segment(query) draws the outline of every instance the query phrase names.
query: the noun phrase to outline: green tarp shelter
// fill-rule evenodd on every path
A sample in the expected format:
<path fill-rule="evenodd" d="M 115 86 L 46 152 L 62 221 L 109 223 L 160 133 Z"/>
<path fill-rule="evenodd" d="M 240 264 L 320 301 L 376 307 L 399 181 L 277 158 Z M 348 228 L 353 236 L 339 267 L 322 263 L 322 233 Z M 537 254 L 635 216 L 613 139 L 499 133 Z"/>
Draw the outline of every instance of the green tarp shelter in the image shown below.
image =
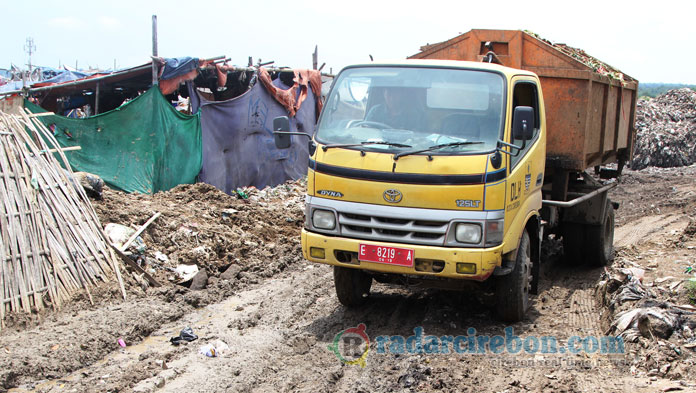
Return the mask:
<path fill-rule="evenodd" d="M 73 170 L 92 173 L 100 176 L 109 186 L 128 192 L 152 193 L 169 190 L 179 184 L 194 183 L 201 168 L 202 156 L 200 114 L 186 115 L 177 112 L 161 93 L 155 86 L 133 100 L 111 111 L 83 119 L 76 119 L 53 115 L 39 117 L 53 132 L 61 147 L 81 146 L 81 150 L 65 152 Z M 34 113 L 45 112 L 43 108 L 25 100 L 25 107 Z"/>

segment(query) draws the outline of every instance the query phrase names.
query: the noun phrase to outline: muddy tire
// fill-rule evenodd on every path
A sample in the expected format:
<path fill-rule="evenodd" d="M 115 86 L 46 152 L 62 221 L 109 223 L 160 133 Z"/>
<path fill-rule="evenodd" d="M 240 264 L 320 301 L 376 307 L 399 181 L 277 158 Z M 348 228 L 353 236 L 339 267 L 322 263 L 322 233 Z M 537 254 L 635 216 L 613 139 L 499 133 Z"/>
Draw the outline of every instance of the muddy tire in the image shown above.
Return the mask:
<path fill-rule="evenodd" d="M 364 304 L 368 298 L 372 282 L 372 277 L 360 270 L 356 269 L 334 266 L 333 271 L 335 288 L 338 299 L 343 306 L 352 307 Z"/>
<path fill-rule="evenodd" d="M 614 235 L 615 215 L 613 206 L 610 200 L 607 198 L 602 224 L 598 226 L 592 226 L 588 228 L 587 235 L 587 246 L 586 250 L 588 255 L 587 261 L 594 266 L 605 266 L 611 262 L 614 258 L 614 250 L 613 245 Z"/>
<path fill-rule="evenodd" d="M 525 229 L 522 236 L 518 249 L 514 267 L 512 273 L 499 277 L 496 283 L 496 310 L 500 319 L 507 322 L 516 322 L 524 319 L 527 310 L 529 306 L 529 296 L 532 280 L 532 266 L 530 237 Z"/>

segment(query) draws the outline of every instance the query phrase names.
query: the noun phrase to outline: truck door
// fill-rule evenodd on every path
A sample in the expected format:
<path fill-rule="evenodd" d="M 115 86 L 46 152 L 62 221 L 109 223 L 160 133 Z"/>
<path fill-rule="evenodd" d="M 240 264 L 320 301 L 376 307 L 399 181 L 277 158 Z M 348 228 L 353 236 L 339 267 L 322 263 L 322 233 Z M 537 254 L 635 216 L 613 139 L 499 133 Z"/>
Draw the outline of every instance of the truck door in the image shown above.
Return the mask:
<path fill-rule="evenodd" d="M 539 209 L 541 201 L 541 187 L 543 183 L 544 156 L 545 152 L 543 143 L 539 143 L 543 120 L 542 108 L 538 83 L 535 78 L 519 76 L 512 79 L 511 99 L 509 101 L 509 110 L 511 121 L 506 130 L 506 142 L 520 147 L 524 145 L 522 149 L 508 149 L 513 154 L 507 155 L 509 175 L 506 193 L 505 222 L 507 227 L 504 252 L 513 251 L 517 246 L 517 241 L 522 232 L 522 228 L 525 219 L 530 210 Z M 528 106 L 533 108 L 535 121 L 532 140 L 526 141 L 513 139 L 511 130 L 512 118 L 516 106 Z M 529 197 L 538 197 L 539 201 L 530 201 Z"/>

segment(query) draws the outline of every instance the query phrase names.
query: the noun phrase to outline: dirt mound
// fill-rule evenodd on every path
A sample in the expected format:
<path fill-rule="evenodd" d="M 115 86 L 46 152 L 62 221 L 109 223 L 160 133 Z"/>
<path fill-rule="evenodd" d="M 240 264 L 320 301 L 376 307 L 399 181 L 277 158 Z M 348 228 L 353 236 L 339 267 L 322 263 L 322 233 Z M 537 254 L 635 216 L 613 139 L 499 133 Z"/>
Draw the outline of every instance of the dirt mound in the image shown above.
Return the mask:
<path fill-rule="evenodd" d="M 138 342 L 167 322 L 175 321 L 194 309 L 218 301 L 279 273 L 301 261 L 300 231 L 304 220 L 304 200 L 306 182 L 302 180 L 264 189 L 245 188 L 242 196 L 230 196 L 207 184 L 180 185 L 169 191 L 153 195 L 129 194 L 105 188 L 102 201 L 92 201 L 102 224 L 113 223 L 138 228 L 157 212 L 162 213 L 141 235 L 146 246 L 144 254 L 134 256 L 140 265 L 163 285 L 159 288 L 149 287 L 133 273 L 124 273 L 128 300 L 124 302 L 115 282 L 102 285 L 93 291 L 94 305 L 90 304 L 85 294 L 79 294 L 59 312 L 15 313 L 8 316 L 8 328 L 3 330 L 0 348 L 0 362 L 9 366 L 0 372 L 0 392 L 31 381 L 59 378 L 79 368 L 88 366 L 118 348 L 117 340 L 122 337 L 129 346 Z M 176 265 L 194 264 L 204 273 L 201 286 L 206 290 L 194 291 L 174 282 Z"/>
<path fill-rule="evenodd" d="M 637 104 L 636 121 L 636 144 L 631 168 L 638 170 L 651 166 L 664 167 L 674 167 L 687 166 L 696 163 L 696 92 L 687 88 L 670 91 L 653 99 L 639 100 Z"/>
<path fill-rule="evenodd" d="M 299 251 L 299 233 L 303 223 L 305 181 L 297 181 L 262 190 L 247 188 L 243 191 L 244 196 L 230 196 L 208 184 L 180 185 L 169 191 L 152 195 L 130 194 L 107 189 L 102 200 L 94 203 L 103 225 L 114 223 L 138 228 L 157 212 L 162 214 L 141 234 L 146 246 L 144 254 L 135 257 L 145 270 L 162 283 L 174 282 L 178 277 L 174 270 L 179 265 L 196 265 L 200 271 L 205 271 L 211 282 L 231 267 L 237 274 L 229 273 L 227 278 L 231 279 L 244 272 L 250 270 L 262 276 L 269 276 L 282 265 L 295 262 L 301 259 Z"/>

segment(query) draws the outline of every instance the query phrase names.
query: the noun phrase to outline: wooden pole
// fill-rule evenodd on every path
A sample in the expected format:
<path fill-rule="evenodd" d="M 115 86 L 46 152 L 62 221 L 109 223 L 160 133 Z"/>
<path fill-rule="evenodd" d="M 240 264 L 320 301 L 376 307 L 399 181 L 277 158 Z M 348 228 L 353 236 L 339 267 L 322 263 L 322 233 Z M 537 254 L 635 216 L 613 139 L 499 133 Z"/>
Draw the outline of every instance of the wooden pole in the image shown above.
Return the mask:
<path fill-rule="evenodd" d="M 318 66 L 318 45 L 315 45 L 315 49 L 312 55 L 313 66 L 313 70 L 317 70 Z"/>
<path fill-rule="evenodd" d="M 95 102 L 95 113 L 93 114 L 97 115 L 99 114 L 99 110 L 100 92 L 100 84 L 98 81 L 96 85 Z"/>
<path fill-rule="evenodd" d="M 157 212 L 130 237 L 120 248 L 121 251 L 125 251 L 137 238 L 154 220 L 158 218 L 161 214 L 160 212 Z"/>
<path fill-rule="evenodd" d="M 157 58 L 158 54 L 158 50 L 157 27 L 157 15 L 152 15 L 152 56 Z M 158 85 L 158 68 L 157 63 L 153 58 L 152 65 L 152 86 Z"/>

